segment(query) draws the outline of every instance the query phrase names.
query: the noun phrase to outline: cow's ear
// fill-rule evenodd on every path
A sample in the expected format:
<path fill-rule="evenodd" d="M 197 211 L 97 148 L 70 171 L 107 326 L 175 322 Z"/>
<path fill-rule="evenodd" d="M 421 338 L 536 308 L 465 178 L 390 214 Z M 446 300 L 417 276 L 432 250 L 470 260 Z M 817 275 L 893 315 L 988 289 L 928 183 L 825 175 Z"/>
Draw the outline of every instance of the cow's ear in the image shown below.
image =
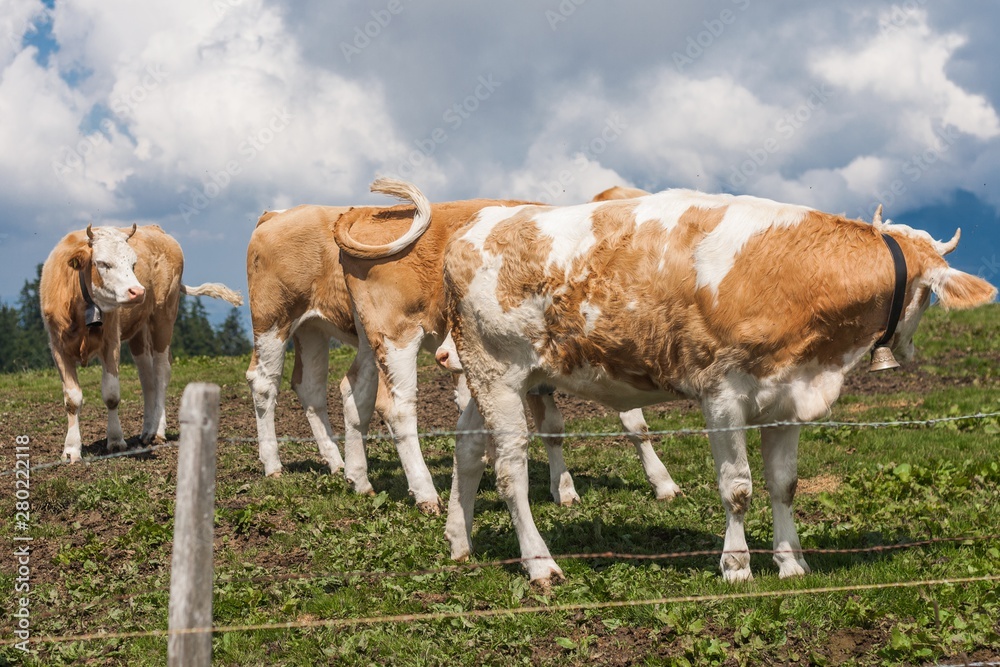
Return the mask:
<path fill-rule="evenodd" d="M 69 258 L 68 263 L 73 270 L 80 270 L 85 266 L 89 257 L 89 247 L 85 244 L 83 244 L 75 250 Z"/>
<path fill-rule="evenodd" d="M 948 309 L 967 309 L 991 303 L 997 295 L 997 288 L 981 278 L 949 267 L 936 271 L 930 281 L 932 291 L 938 298 L 942 306 Z"/>

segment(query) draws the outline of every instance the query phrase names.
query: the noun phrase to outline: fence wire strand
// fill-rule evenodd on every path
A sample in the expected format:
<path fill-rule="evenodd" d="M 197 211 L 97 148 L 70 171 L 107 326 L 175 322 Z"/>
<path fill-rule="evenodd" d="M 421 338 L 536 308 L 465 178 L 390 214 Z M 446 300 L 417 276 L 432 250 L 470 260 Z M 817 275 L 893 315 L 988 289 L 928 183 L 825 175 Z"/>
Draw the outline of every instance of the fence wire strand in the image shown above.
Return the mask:
<path fill-rule="evenodd" d="M 675 596 L 636 600 L 625 600 L 557 605 L 540 605 L 510 608 L 387 615 L 354 618 L 308 619 L 271 623 L 218 626 L 199 628 L 113 632 L 100 632 L 77 635 L 49 636 L 36 636 L 29 639 L 29 643 L 46 644 L 101 640 L 112 640 L 208 633 L 216 634 L 329 627 L 348 627 L 366 625 L 427 622 L 456 619 L 475 619 L 545 613 L 557 613 L 691 603 L 724 602 L 740 600 L 858 592 L 865 591 L 958 585 L 1000 581 L 1000 575 L 983 575 L 974 577 L 931 579 L 915 581 L 890 582 L 771 591 L 753 591 L 707 595 Z"/>
<path fill-rule="evenodd" d="M 706 436 L 714 433 L 725 433 L 772 428 L 801 427 L 866 429 L 871 428 L 931 427 L 939 424 L 970 420 L 978 420 L 1000 417 L 1000 410 L 955 416 L 905 420 L 861 422 L 839 421 L 780 421 L 763 424 L 742 425 L 727 427 L 701 428 L 687 428 L 641 431 L 638 435 L 649 437 L 664 437 Z M 627 431 L 567 431 L 555 433 L 529 432 L 518 432 L 528 437 L 591 438 L 624 437 L 637 434 Z M 81 462 L 87 464 L 124 457 L 138 457 L 164 449 L 177 447 L 177 440 L 136 449 L 83 458 Z M 493 435 L 498 432 L 485 429 L 475 430 L 435 430 L 418 432 L 418 438 L 457 437 L 465 435 Z M 217 439 L 221 443 L 238 444 L 259 442 L 257 437 L 230 437 Z M 30 472 L 72 464 L 62 459 L 31 466 Z M 300 443 L 315 442 L 315 438 L 303 437 L 283 437 L 277 439 L 279 443 Z M 384 431 L 365 436 L 368 441 L 391 439 L 391 435 Z M 342 443 L 345 436 L 337 434 L 332 437 L 333 442 Z M 15 470 L 0 471 L 0 477 L 15 475 Z"/>

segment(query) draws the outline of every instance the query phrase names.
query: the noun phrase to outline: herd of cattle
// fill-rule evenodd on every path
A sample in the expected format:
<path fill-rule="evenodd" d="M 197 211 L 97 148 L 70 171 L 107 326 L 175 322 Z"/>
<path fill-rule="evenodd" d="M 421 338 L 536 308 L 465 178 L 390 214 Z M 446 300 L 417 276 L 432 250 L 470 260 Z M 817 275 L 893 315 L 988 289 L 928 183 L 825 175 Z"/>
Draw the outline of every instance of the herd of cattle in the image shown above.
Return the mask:
<path fill-rule="evenodd" d="M 754 197 L 670 190 L 656 194 L 614 187 L 587 204 L 559 207 L 516 201 L 482 199 L 431 204 L 413 184 L 380 178 L 371 189 L 404 200 L 403 205 L 346 207 L 304 206 L 262 214 L 250 238 L 246 268 L 255 347 L 247 374 L 257 421 L 260 459 L 268 476 L 282 473 L 274 420 L 287 343 L 295 345 L 292 382 L 330 472 L 343 470 L 354 491 L 372 494 L 364 444 L 376 409 L 394 437 L 410 491 L 421 510 L 439 513 L 442 505 L 419 447 L 417 420 L 417 354 L 424 348 L 454 374 L 460 415 L 445 533 L 455 560 L 470 556 L 474 499 L 487 461 L 493 461 L 499 495 L 508 503 L 530 580 L 544 583 L 563 576 L 532 520 L 527 489 L 528 408 L 548 450 L 551 494 L 559 504 L 580 501 L 561 453 L 562 418 L 552 398 L 555 387 L 618 409 L 657 498 L 672 499 L 680 490 L 652 449 L 641 407 L 683 397 L 701 402 L 727 520 L 721 568 L 727 582 L 751 579 L 743 522 L 752 488 L 746 450 L 746 429 L 782 421 L 784 425 L 760 429 L 764 469 L 774 520 L 774 558 L 782 578 L 807 573 L 792 515 L 799 428 L 793 424 L 826 416 L 840 392 L 844 377 L 878 343 L 910 359 L 914 331 L 933 294 L 944 308 L 970 308 L 994 301 L 997 289 L 978 277 L 950 268 L 943 258 L 959 241 L 937 242 L 925 232 L 883 221 L 877 212 L 872 224 Z M 126 340 L 135 359 L 145 402 L 141 442 L 164 438 L 171 335 L 181 293 L 213 296 L 240 305 L 241 296 L 222 285 L 183 286 L 180 246 L 156 225 L 124 230 L 108 227 L 72 232 L 60 241 L 44 264 L 39 296 L 53 357 L 61 375 L 68 423 L 63 457 L 80 460 L 79 410 L 83 401 L 75 367 L 97 356 L 102 364 L 102 396 L 108 410 L 108 449 L 126 448 L 117 410 L 119 348 Z M 326 412 L 330 338 L 358 348 L 356 359 L 339 385 L 344 407 L 344 457 Z"/>

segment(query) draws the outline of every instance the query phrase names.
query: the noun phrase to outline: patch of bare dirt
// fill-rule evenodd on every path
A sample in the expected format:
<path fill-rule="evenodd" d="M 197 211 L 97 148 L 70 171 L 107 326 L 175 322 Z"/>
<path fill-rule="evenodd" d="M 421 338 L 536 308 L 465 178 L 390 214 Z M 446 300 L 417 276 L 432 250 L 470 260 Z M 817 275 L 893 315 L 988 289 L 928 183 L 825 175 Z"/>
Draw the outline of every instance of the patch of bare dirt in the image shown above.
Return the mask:
<path fill-rule="evenodd" d="M 797 489 L 797 493 L 802 494 L 818 494 L 824 492 L 832 493 L 839 489 L 841 483 L 841 479 L 832 475 L 820 475 L 816 477 L 798 480 Z"/>

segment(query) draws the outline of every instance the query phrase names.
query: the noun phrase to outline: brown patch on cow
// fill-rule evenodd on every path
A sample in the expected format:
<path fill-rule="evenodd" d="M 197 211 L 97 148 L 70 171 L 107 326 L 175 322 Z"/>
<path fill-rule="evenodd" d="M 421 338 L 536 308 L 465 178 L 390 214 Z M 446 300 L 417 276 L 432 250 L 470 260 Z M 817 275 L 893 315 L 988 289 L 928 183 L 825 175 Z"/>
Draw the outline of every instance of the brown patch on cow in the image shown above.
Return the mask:
<path fill-rule="evenodd" d="M 549 283 L 551 278 L 545 268 L 545 262 L 552 248 L 551 239 L 541 233 L 533 218 L 538 209 L 523 209 L 493 229 L 484 242 L 484 251 L 505 257 L 500 269 L 497 280 L 497 301 L 505 311 L 517 308 L 525 298 L 550 291 Z"/>
<path fill-rule="evenodd" d="M 251 237 L 247 252 L 248 294 L 255 338 L 274 329 L 282 340 L 287 340 L 292 323 L 309 311 L 313 311 L 339 331 L 346 334 L 347 342 L 354 342 L 352 337 L 356 335 L 348 294 L 340 262 L 340 252 L 333 239 L 332 226 L 338 217 L 348 211 L 347 207 L 299 206 L 280 213 L 268 212 L 261 216 Z"/>
<path fill-rule="evenodd" d="M 443 296 L 443 265 L 444 249 L 455 232 L 486 206 L 516 206 L 524 202 L 497 200 L 469 200 L 433 204 L 431 222 L 424 234 L 403 251 L 389 258 L 363 259 L 344 254 L 341 258 L 348 290 L 357 311 L 370 337 L 379 334 L 397 344 L 410 340 L 413 330 L 422 327 L 425 332 L 436 332 L 443 338 L 447 327 Z M 384 244 L 399 237 L 409 229 L 415 210 L 413 206 L 397 206 L 386 209 L 355 209 L 347 214 L 353 218 L 350 227 L 354 240 L 371 245 Z"/>
<path fill-rule="evenodd" d="M 798 480 L 797 492 L 804 494 L 811 495 L 825 492 L 830 493 L 836 492 L 840 488 L 842 481 L 839 477 L 832 475 L 820 475 L 812 478 L 802 479 Z"/>
<path fill-rule="evenodd" d="M 644 196 L 650 194 L 649 192 L 636 188 L 620 186 L 614 186 L 601 192 L 593 198 L 594 202 L 634 198 Z"/>

